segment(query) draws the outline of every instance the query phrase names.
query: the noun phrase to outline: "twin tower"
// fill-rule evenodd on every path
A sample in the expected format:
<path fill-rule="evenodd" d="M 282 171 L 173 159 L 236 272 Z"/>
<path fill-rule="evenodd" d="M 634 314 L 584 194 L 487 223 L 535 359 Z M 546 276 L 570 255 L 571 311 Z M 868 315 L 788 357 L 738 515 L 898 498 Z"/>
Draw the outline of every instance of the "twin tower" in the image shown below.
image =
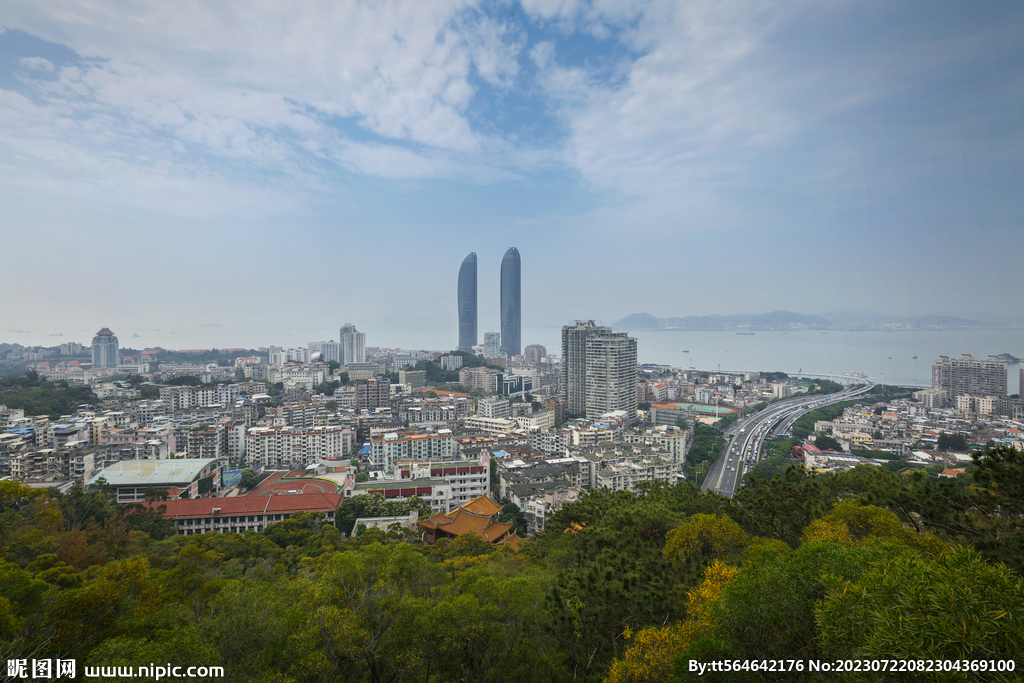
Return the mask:
<path fill-rule="evenodd" d="M 502 260 L 500 280 L 500 315 L 501 323 L 500 352 L 509 358 L 521 354 L 521 266 L 520 255 L 517 249 L 513 247 L 507 250 Z M 477 345 L 477 256 L 474 251 L 463 260 L 459 273 L 458 283 L 459 349 L 468 352 L 472 352 L 472 347 Z"/>

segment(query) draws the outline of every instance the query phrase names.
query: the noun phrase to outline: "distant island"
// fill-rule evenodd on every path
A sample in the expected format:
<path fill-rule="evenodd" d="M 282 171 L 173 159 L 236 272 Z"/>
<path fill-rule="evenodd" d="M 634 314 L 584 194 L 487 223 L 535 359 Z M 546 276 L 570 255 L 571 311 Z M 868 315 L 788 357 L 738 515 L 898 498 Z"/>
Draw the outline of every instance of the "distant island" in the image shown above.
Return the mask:
<path fill-rule="evenodd" d="M 995 327 L 978 321 L 949 316 L 932 315 L 910 318 L 890 316 L 859 316 L 847 319 L 840 315 L 835 319 L 784 311 L 775 311 L 759 315 L 697 316 L 659 318 L 647 313 L 637 313 L 626 316 L 612 323 L 612 328 L 619 330 L 743 331 L 848 330 L 966 330 L 989 329 Z"/>

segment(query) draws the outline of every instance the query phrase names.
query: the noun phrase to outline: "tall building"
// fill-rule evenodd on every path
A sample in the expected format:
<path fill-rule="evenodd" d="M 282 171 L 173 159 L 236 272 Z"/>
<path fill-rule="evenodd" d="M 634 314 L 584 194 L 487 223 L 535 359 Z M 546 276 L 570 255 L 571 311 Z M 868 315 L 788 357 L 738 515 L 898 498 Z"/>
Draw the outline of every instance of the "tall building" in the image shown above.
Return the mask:
<path fill-rule="evenodd" d="M 932 388 L 946 390 L 950 400 L 955 400 L 957 396 L 968 394 L 1003 397 L 1007 395 L 1007 379 L 1008 361 L 991 355 L 986 359 L 976 358 L 969 354 L 963 354 L 960 359 L 941 356 L 932 366 Z"/>
<path fill-rule="evenodd" d="M 546 347 L 539 344 L 530 344 L 525 348 L 523 353 L 526 358 L 531 364 L 536 365 L 541 363 L 546 358 L 547 354 Z"/>
<path fill-rule="evenodd" d="M 500 344 L 501 334 L 493 331 L 484 332 L 484 349 L 483 356 L 486 358 L 499 358 L 502 352 Z"/>
<path fill-rule="evenodd" d="M 94 337 L 92 343 L 92 362 L 94 368 L 107 368 L 116 369 L 119 364 L 119 348 L 118 339 L 111 330 L 107 328 L 102 328 Z"/>
<path fill-rule="evenodd" d="M 459 271 L 458 284 L 459 350 L 472 353 L 472 347 L 477 344 L 477 257 L 474 251 L 468 255 L 463 261 Z"/>
<path fill-rule="evenodd" d="M 520 254 L 516 248 L 512 247 L 507 250 L 502 260 L 500 282 L 501 347 L 501 351 L 510 359 L 514 356 L 520 355 L 521 351 L 521 267 Z"/>
<path fill-rule="evenodd" d="M 626 411 L 630 422 L 636 421 L 637 397 L 637 341 L 624 333 L 613 332 L 611 328 L 598 326 L 592 321 L 577 321 L 573 326 L 563 326 L 562 339 L 561 377 L 567 413 L 578 415 L 584 413 L 591 419 L 614 410 Z"/>
<path fill-rule="evenodd" d="M 340 361 L 342 365 L 348 365 L 352 363 L 362 363 L 366 362 L 365 348 L 365 334 L 357 331 L 355 326 L 350 323 L 347 323 L 340 328 L 341 357 Z"/>

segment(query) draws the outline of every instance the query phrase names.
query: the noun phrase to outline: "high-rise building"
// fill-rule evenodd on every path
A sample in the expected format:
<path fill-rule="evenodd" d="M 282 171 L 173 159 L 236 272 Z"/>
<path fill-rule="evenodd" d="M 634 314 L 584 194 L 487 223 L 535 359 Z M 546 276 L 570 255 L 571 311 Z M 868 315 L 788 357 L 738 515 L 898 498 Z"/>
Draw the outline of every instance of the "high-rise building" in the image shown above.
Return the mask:
<path fill-rule="evenodd" d="M 613 410 L 626 410 L 630 422 L 635 422 L 637 405 L 637 341 L 624 333 L 613 332 L 611 328 L 598 326 L 592 321 L 577 321 L 574 326 L 563 326 L 562 339 L 561 377 L 567 413 L 578 415 L 584 413 L 593 419 Z"/>
<path fill-rule="evenodd" d="M 107 328 L 102 328 L 94 337 L 92 343 L 92 363 L 94 368 L 105 368 L 116 369 L 119 364 L 119 348 L 118 339 L 111 330 Z"/>
<path fill-rule="evenodd" d="M 366 362 L 365 348 L 365 334 L 357 331 L 355 326 L 350 323 L 347 323 L 340 328 L 341 357 L 340 361 L 342 365 L 348 365 L 352 363 L 362 363 Z"/>
<path fill-rule="evenodd" d="M 516 248 L 512 247 L 507 250 L 502 260 L 500 282 L 501 347 L 501 351 L 510 359 L 514 356 L 520 355 L 521 351 L 521 267 L 520 254 Z"/>
<path fill-rule="evenodd" d="M 500 344 L 501 334 L 493 331 L 489 331 L 484 334 L 484 349 L 483 356 L 486 358 L 499 358 L 502 352 Z"/>
<path fill-rule="evenodd" d="M 477 257 L 475 252 L 469 254 L 463 261 L 459 271 L 458 282 L 459 348 L 460 350 L 472 353 L 472 347 L 477 344 Z"/>
<path fill-rule="evenodd" d="M 539 344 L 529 344 L 524 350 L 523 355 L 526 357 L 527 361 L 534 365 L 540 364 L 545 359 L 547 355 L 546 347 Z"/>
<path fill-rule="evenodd" d="M 1003 397 L 1007 395 L 1007 381 L 1008 361 L 991 355 L 986 359 L 976 358 L 969 354 L 963 354 L 960 359 L 941 356 L 932 366 L 932 388 L 945 390 L 952 401 L 958 396 L 967 394 Z"/>

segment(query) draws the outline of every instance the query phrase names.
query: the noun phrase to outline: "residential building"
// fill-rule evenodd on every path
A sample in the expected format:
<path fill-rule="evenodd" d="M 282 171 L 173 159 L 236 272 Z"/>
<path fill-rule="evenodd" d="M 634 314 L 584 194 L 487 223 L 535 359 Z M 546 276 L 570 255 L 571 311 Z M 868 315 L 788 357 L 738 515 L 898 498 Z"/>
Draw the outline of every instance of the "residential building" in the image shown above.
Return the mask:
<path fill-rule="evenodd" d="M 373 467 L 391 470 L 399 459 L 410 459 L 439 461 L 455 459 L 458 452 L 451 430 L 443 429 L 433 432 L 395 431 L 370 436 L 370 462 Z"/>
<path fill-rule="evenodd" d="M 355 363 L 362 363 L 366 362 L 365 342 L 365 334 L 357 331 L 356 327 L 349 323 L 347 323 L 340 328 L 340 341 L 342 348 L 342 357 L 341 364 L 346 366 Z"/>
<path fill-rule="evenodd" d="M 457 290 L 458 302 L 459 332 L 459 350 L 472 353 L 472 349 L 477 343 L 477 256 L 475 252 L 469 254 L 463 261 L 459 271 Z"/>
<path fill-rule="evenodd" d="M 484 333 L 483 356 L 488 359 L 501 357 L 501 334 L 492 330 Z"/>
<path fill-rule="evenodd" d="M 947 407 L 949 400 L 948 392 L 944 389 L 928 389 L 912 393 L 914 399 L 921 402 L 925 407 L 934 409 Z"/>
<path fill-rule="evenodd" d="M 561 387 L 566 399 L 566 413 L 573 415 L 597 416 L 614 410 L 626 410 L 631 422 L 636 420 L 637 393 L 636 340 L 623 333 L 612 332 L 611 328 L 598 326 L 591 321 L 577 321 L 573 326 L 564 326 L 562 332 Z"/>
<path fill-rule="evenodd" d="M 442 369 L 450 371 L 459 370 L 463 364 L 463 357 L 458 355 L 446 355 L 439 358 Z"/>
<path fill-rule="evenodd" d="M 635 422 L 637 406 L 637 341 L 623 332 L 613 332 L 610 328 L 597 326 L 593 321 L 577 321 L 575 325 L 562 327 L 562 386 L 566 399 L 568 414 L 596 416 L 621 409 L 627 412 L 630 423 Z"/>
<path fill-rule="evenodd" d="M 490 368 L 482 367 L 477 367 L 473 368 L 461 368 L 459 376 L 459 383 L 468 388 L 478 388 L 491 393 L 497 392 L 502 375 L 497 371 Z"/>
<path fill-rule="evenodd" d="M 365 383 L 360 383 L 355 386 L 356 396 L 356 408 L 359 410 L 374 410 L 380 407 L 386 407 L 390 405 L 390 380 L 383 378 L 370 377 Z"/>
<path fill-rule="evenodd" d="M 508 359 L 521 354 L 521 266 L 520 255 L 517 248 L 513 247 L 508 249 L 503 258 L 501 266 L 500 291 L 501 351 Z"/>
<path fill-rule="evenodd" d="M 932 388 L 945 390 L 950 398 L 966 394 L 997 396 L 1007 396 L 1007 379 L 1008 361 L 996 356 L 991 355 L 986 359 L 976 358 L 969 354 L 963 354 L 961 358 L 951 358 L 943 355 L 932 365 Z"/>
<path fill-rule="evenodd" d="M 413 390 L 426 387 L 426 371 L 420 370 L 399 370 L 399 380 L 401 384 L 408 385 Z"/>
<path fill-rule="evenodd" d="M 92 343 L 92 363 L 94 369 L 103 368 L 116 369 L 120 364 L 118 339 L 111 330 L 107 328 L 102 328 L 94 337 Z"/>
<path fill-rule="evenodd" d="M 245 432 L 245 460 L 250 466 L 274 469 L 301 467 L 326 460 L 337 460 L 348 458 L 352 452 L 353 436 L 351 430 L 344 427 L 336 426 L 298 427 L 279 426 L 253 427 Z"/>
<path fill-rule="evenodd" d="M 547 359 L 547 350 L 543 345 L 537 344 L 530 344 L 524 349 L 523 354 L 531 365 L 538 365 Z"/>
<path fill-rule="evenodd" d="M 510 414 L 510 404 L 508 400 L 494 397 L 490 398 L 482 398 L 477 401 L 476 415 L 487 418 L 508 418 Z"/>

